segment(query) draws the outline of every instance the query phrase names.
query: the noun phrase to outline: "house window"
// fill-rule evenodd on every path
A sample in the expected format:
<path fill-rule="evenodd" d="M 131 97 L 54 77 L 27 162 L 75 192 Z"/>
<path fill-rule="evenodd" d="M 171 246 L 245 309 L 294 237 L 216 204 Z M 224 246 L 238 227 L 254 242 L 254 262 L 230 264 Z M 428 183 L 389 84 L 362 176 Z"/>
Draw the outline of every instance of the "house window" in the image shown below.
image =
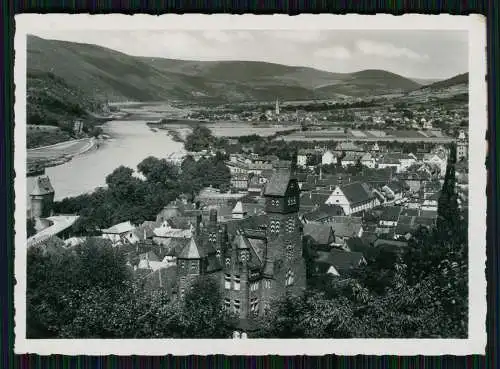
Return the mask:
<path fill-rule="evenodd" d="M 288 286 L 286 287 L 293 285 L 295 276 L 293 271 L 289 270 L 288 271 L 286 274 L 285 286 Z"/>
<path fill-rule="evenodd" d="M 225 298 L 224 301 L 224 308 L 227 310 L 229 310 L 231 306 L 231 300 L 229 298 Z"/>
<path fill-rule="evenodd" d="M 295 222 L 293 218 L 290 218 L 287 222 L 287 224 L 286 229 L 288 233 L 292 233 L 294 230 L 295 226 Z"/>
<path fill-rule="evenodd" d="M 230 267 L 231 263 L 231 259 L 230 258 L 226 258 L 225 263 L 226 267 Z"/>
<path fill-rule="evenodd" d="M 229 274 L 225 274 L 224 277 L 224 283 L 225 289 L 231 289 L 231 276 Z"/>
<path fill-rule="evenodd" d="M 259 288 L 259 282 L 255 282 L 251 284 L 250 289 L 252 291 L 257 291 Z"/>
<path fill-rule="evenodd" d="M 271 288 L 271 281 L 269 280 L 264 280 L 264 288 L 268 288 L 267 289 Z"/>
<path fill-rule="evenodd" d="M 240 312 L 240 300 L 234 300 L 234 304 L 233 307 L 234 309 L 233 308 L 234 313 L 239 314 Z"/>
<path fill-rule="evenodd" d="M 273 206 L 277 206 L 275 207 L 279 206 L 279 200 L 271 200 L 272 207 Z"/>
<path fill-rule="evenodd" d="M 185 290 L 186 289 L 182 288 L 180 290 L 180 296 L 181 298 L 184 297 Z"/>
<path fill-rule="evenodd" d="M 181 269 L 184 269 L 185 267 L 185 261 L 183 260 L 179 260 L 179 265 Z"/>
<path fill-rule="evenodd" d="M 257 298 L 252 298 L 250 302 L 250 311 L 256 314 L 258 313 L 259 307 L 259 302 Z"/>
<path fill-rule="evenodd" d="M 249 252 L 245 250 L 241 252 L 241 254 L 240 258 L 242 262 L 246 262 L 249 261 Z"/>
<path fill-rule="evenodd" d="M 235 275 L 234 278 L 234 290 L 235 290 L 239 291 L 240 289 L 240 276 Z"/>
<path fill-rule="evenodd" d="M 288 259 L 292 259 L 293 257 L 293 246 L 290 242 L 288 245 L 287 243 L 286 250 L 286 255 Z"/>
<path fill-rule="evenodd" d="M 198 262 L 196 261 L 191 261 L 191 270 L 192 272 L 196 272 L 198 269 Z"/>
<path fill-rule="evenodd" d="M 221 254 L 221 250 L 220 249 L 216 249 L 216 257 L 219 258 L 220 258 Z"/>
<path fill-rule="evenodd" d="M 210 235 L 209 233 L 209 242 L 216 242 L 216 235 L 215 233 L 211 233 Z"/>
<path fill-rule="evenodd" d="M 273 233 L 279 233 L 280 227 L 280 222 L 277 220 L 271 220 L 270 225 L 270 232 Z"/>

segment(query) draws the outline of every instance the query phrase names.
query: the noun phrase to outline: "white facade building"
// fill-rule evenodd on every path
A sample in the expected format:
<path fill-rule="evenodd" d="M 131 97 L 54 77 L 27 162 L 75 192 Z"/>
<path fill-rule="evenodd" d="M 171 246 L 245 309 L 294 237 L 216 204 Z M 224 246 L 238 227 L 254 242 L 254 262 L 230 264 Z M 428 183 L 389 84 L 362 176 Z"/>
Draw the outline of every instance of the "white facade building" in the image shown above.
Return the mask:
<path fill-rule="evenodd" d="M 325 165 L 332 164 L 336 163 L 336 157 L 333 153 L 332 151 L 328 150 L 322 154 L 322 165 Z"/>

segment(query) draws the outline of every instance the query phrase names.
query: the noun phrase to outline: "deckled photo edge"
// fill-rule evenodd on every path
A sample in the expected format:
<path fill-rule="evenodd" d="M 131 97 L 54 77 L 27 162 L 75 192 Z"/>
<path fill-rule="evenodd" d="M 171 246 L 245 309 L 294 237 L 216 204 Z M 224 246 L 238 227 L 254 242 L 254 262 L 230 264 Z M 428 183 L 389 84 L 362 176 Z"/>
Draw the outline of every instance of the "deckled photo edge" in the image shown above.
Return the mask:
<path fill-rule="evenodd" d="M 485 273 L 486 251 L 486 169 L 484 165 L 487 147 L 485 136 L 487 127 L 486 54 L 485 17 L 474 15 L 467 17 L 411 15 L 406 17 L 376 16 L 364 16 L 362 28 L 374 28 L 395 29 L 401 28 L 420 29 L 464 29 L 469 31 L 469 116 L 472 123 L 469 127 L 470 159 L 469 163 L 471 188 L 469 202 L 474 204 L 469 211 L 469 338 L 462 340 L 366 339 L 334 340 L 266 340 L 262 339 L 241 341 L 235 340 L 150 339 L 144 340 L 33 340 L 25 338 L 26 241 L 26 221 L 25 217 L 26 197 L 26 110 L 26 36 L 32 30 L 46 27 L 68 29 L 81 29 L 92 28 L 94 17 L 99 19 L 95 28 L 104 29 L 162 29 L 159 20 L 163 18 L 143 15 L 126 16 L 118 15 L 95 16 L 71 15 L 16 15 L 15 56 L 15 170 L 17 174 L 15 180 L 16 205 L 15 210 L 15 280 L 15 353 L 55 354 L 124 355 L 136 354 L 149 355 L 225 354 L 254 355 L 272 354 L 291 355 L 301 354 L 318 355 L 334 353 L 348 355 L 364 354 L 433 355 L 450 354 L 459 355 L 484 353 L 486 342 L 486 278 Z M 238 24 L 243 24 L 250 29 L 288 29 L 299 28 L 311 22 L 311 29 L 331 28 L 329 15 L 285 17 L 277 16 L 258 25 L 254 23 L 259 16 L 249 16 L 248 23 L 240 22 L 248 16 L 224 16 L 213 15 L 209 17 L 201 16 L 195 26 L 181 16 L 172 16 L 167 28 L 175 29 L 177 20 L 181 29 L 245 29 Z M 336 29 L 360 29 L 357 24 L 343 22 L 341 16 L 336 16 Z M 381 23 L 375 19 L 385 17 Z M 238 17 L 238 22 L 233 21 L 233 17 Z M 350 15 L 349 19 L 359 16 Z M 35 18 L 42 21 L 33 22 Z"/>

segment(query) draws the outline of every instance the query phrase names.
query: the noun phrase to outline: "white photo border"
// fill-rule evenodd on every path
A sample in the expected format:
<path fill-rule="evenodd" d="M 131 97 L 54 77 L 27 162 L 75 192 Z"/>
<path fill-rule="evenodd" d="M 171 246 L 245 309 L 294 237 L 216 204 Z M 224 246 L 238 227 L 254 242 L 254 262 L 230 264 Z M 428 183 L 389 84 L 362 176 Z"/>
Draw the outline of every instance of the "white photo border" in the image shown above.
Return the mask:
<path fill-rule="evenodd" d="M 15 339 L 14 350 L 16 354 L 33 353 L 43 355 L 55 354 L 70 355 L 167 355 L 210 355 L 215 354 L 238 355 L 323 355 L 327 354 L 348 355 L 456 355 L 485 354 L 487 340 L 486 329 L 486 185 L 487 171 L 485 165 L 487 149 L 486 133 L 487 129 L 486 40 L 486 19 L 480 15 L 459 16 L 414 14 L 398 16 L 380 14 L 374 15 L 300 15 L 296 16 L 278 15 L 203 15 L 199 14 L 158 16 L 109 14 L 105 15 L 71 14 L 24 14 L 16 16 L 14 81 L 15 85 L 15 147 L 14 151 L 15 181 L 15 286 L 14 291 L 15 313 Z M 469 33 L 469 243 L 469 337 L 465 339 L 250 339 L 243 340 L 223 339 L 26 339 L 26 156 L 26 34 L 54 29 L 63 30 L 210 30 L 334 30 L 361 30 L 365 29 L 396 30 L 463 30 Z"/>

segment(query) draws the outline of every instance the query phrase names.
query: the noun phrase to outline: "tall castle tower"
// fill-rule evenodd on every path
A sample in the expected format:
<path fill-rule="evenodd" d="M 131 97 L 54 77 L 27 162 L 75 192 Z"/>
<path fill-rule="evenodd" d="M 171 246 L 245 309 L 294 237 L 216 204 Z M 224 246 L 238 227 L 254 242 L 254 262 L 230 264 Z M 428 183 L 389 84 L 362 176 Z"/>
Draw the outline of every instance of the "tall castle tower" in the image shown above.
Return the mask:
<path fill-rule="evenodd" d="M 52 212 L 54 197 L 55 192 L 52 186 L 48 177 L 44 175 L 45 176 L 38 176 L 35 180 L 35 184 L 33 189 L 30 194 L 31 206 L 31 218 L 42 218 L 50 216 Z"/>
<path fill-rule="evenodd" d="M 457 160 L 459 161 L 463 159 L 466 159 L 468 155 L 468 141 L 466 136 L 464 130 L 460 130 L 459 135 L 457 141 Z"/>
<path fill-rule="evenodd" d="M 267 246 L 266 265 L 264 269 L 264 278 L 273 278 L 267 283 L 271 283 L 271 296 L 282 296 L 287 290 L 297 294 L 302 292 L 306 286 L 306 274 L 305 263 L 302 252 L 302 239 L 301 224 L 298 218 L 300 195 L 299 184 L 292 171 L 288 170 L 278 170 L 271 178 L 266 187 L 264 195 L 266 199 L 266 211 L 268 215 L 267 234 Z"/>

